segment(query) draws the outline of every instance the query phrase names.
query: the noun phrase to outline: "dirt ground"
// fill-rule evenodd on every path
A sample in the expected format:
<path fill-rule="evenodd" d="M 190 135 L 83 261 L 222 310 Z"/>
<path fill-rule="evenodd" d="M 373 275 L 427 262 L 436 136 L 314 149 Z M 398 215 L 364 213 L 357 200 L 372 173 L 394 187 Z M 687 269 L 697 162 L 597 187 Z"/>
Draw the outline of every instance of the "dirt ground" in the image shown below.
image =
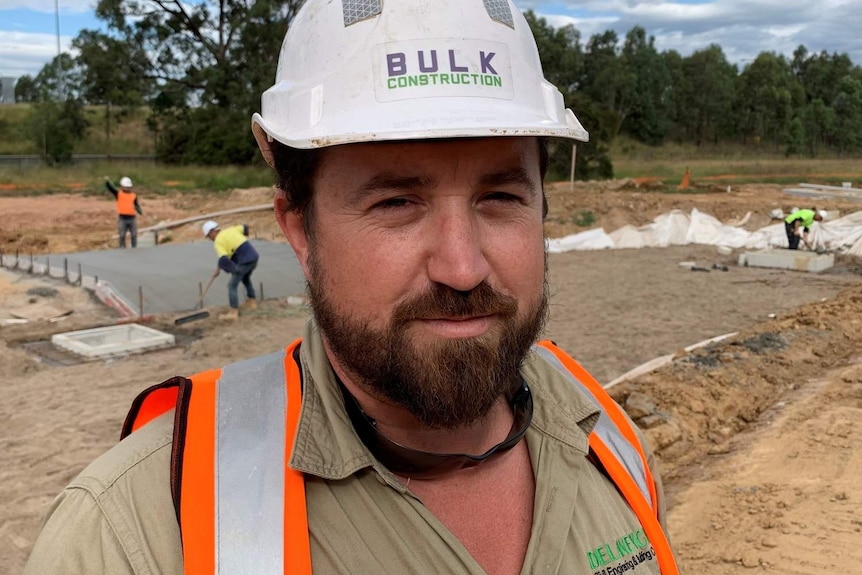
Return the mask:
<path fill-rule="evenodd" d="M 859 495 L 862 479 L 862 343 L 862 264 L 839 257 L 835 268 L 822 274 L 735 267 L 735 255 L 721 256 L 712 247 L 690 246 L 663 249 L 575 252 L 550 256 L 552 320 L 546 332 L 605 383 L 656 356 L 677 353 L 672 364 L 612 388 L 612 392 L 645 430 L 660 459 L 668 495 L 670 534 L 685 574 L 728 575 L 758 570 L 781 574 L 834 575 L 857 572 L 862 561 L 862 500 Z M 57 332 L 108 324 L 116 319 L 86 292 L 57 281 L 0 270 L 0 322 L 34 305 L 74 310 L 60 321 L 0 326 L 0 379 L 4 398 L 0 409 L 0 573 L 19 573 L 50 501 L 81 468 L 115 442 L 129 404 L 139 390 L 179 373 L 188 374 L 280 348 L 301 332 L 306 311 L 272 299 L 241 318 L 228 334 L 213 318 L 175 327 L 169 318 L 154 318 L 151 326 L 176 334 L 180 345 L 172 349 L 119 359 L 62 367 L 39 361 L 25 346 Z M 726 221 L 739 220 L 750 210 L 749 230 L 769 224 L 769 212 L 776 207 L 786 210 L 799 202 L 772 186 L 704 188 L 697 193 L 663 194 L 626 182 L 553 186 L 549 193 L 548 235 L 554 237 L 578 231 L 587 211 L 608 233 L 625 224 L 642 225 L 667 210 L 696 208 Z M 109 200 L 70 195 L 37 197 L 0 197 L 0 247 L 4 252 L 43 253 L 111 247 L 115 220 Z M 266 202 L 272 191 L 258 188 L 220 196 L 140 197 L 149 223 Z M 270 212 L 238 215 L 260 237 L 279 237 Z M 199 238 L 199 224 L 190 224 L 161 237 L 176 242 Z M 728 264 L 728 272 L 693 273 L 677 264 L 693 260 L 708 267 L 713 263 Z M 738 335 L 692 352 L 682 351 L 687 345 L 730 332 Z M 854 212 L 859 206 L 820 202 L 816 207 Z"/>

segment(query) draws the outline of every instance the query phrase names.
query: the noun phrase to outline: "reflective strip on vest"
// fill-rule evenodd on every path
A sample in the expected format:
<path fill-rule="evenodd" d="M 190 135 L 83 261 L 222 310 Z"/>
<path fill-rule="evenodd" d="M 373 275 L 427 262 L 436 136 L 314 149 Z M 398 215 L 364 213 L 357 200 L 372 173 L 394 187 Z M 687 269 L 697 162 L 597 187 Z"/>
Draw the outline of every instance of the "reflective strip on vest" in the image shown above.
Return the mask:
<path fill-rule="evenodd" d="M 679 569 L 663 528 L 658 518 L 659 506 L 654 482 L 644 453 L 634 427 L 621 408 L 592 377 L 576 362 L 551 342 L 543 341 L 534 348 L 537 353 L 580 388 L 600 408 L 600 418 L 589 438 L 589 444 L 604 467 L 608 477 L 616 486 L 640 522 L 648 539 L 653 546 L 662 575 L 679 575 Z"/>
<path fill-rule="evenodd" d="M 280 352 L 226 366 L 218 382 L 216 406 L 216 455 L 215 546 L 217 573 L 224 574 L 284 575 L 284 505 L 275 502 L 283 502 L 286 406 L 284 361 L 286 353 Z"/>
<path fill-rule="evenodd" d="M 601 410 L 599 418 L 593 430 L 612 451 L 626 469 L 647 501 L 651 501 L 651 494 L 647 472 L 639 453 L 623 435 L 619 429 L 612 421 L 601 405 L 591 392 L 567 369 L 551 351 L 541 346 L 535 346 L 534 350 L 544 359 L 570 380 L 597 408 Z"/>
<path fill-rule="evenodd" d="M 181 527 L 186 575 L 281 575 L 286 574 L 311 575 L 311 559 L 303 475 L 288 466 L 301 408 L 301 373 L 292 353 L 302 341 L 297 339 L 284 351 L 192 376 L 191 398 L 187 418 L 180 426 L 184 428 L 181 494 Z M 652 477 L 639 448 L 633 429 L 620 430 L 594 393 L 570 370 L 583 371 L 572 359 L 571 369 L 563 363 L 569 356 L 557 357 L 547 343 L 541 343 L 533 349 L 583 391 L 602 412 L 589 442 L 628 504 L 632 507 L 655 549 L 662 575 L 678 575 L 679 571 L 657 515 L 657 504 L 652 495 Z"/>

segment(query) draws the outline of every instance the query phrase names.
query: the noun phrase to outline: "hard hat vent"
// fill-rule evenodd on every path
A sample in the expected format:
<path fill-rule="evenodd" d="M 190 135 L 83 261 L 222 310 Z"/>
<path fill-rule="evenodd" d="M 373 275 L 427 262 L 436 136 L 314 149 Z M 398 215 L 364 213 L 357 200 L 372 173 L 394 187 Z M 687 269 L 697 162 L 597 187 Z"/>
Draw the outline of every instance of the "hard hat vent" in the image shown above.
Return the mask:
<path fill-rule="evenodd" d="M 484 5 L 491 19 L 506 25 L 514 29 L 514 21 L 508 0 L 483 0 Z"/>
<path fill-rule="evenodd" d="M 382 11 L 382 0 L 342 0 L 344 25 L 346 27 L 356 23 L 373 17 L 379 15 Z"/>

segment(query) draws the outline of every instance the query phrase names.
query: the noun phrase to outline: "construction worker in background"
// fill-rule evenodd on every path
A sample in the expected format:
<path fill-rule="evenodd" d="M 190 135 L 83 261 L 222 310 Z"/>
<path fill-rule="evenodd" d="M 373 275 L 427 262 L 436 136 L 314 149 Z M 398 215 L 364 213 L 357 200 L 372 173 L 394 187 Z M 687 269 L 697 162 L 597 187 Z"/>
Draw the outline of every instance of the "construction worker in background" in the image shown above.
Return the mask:
<path fill-rule="evenodd" d="M 788 240 L 789 249 L 797 251 L 801 238 L 810 251 L 813 249 L 809 241 L 809 234 L 810 228 L 815 221 L 819 222 L 823 220 L 826 212 L 822 210 L 818 211 L 813 209 L 800 209 L 793 212 L 785 218 L 785 229 Z"/>
<path fill-rule="evenodd" d="M 664 530 L 665 508 L 659 475 L 645 440 L 622 409 L 583 368 L 550 341 L 536 342 L 546 320 L 549 296 L 543 222 L 548 207 L 543 189 L 548 136 L 584 141 L 589 137 L 556 88 L 543 79 L 537 48 L 526 19 L 510 1 L 452 0 L 307 0 L 287 31 L 275 80 L 251 122 L 259 147 L 279 178 L 274 212 L 304 271 L 313 315 L 302 337 L 278 352 L 154 386 L 134 402 L 120 443 L 83 472 L 55 502 L 29 560 L 25 574 L 86 573 L 367 573 L 616 573 L 677 575 L 678 570 Z"/>
<path fill-rule="evenodd" d="M 203 224 L 202 229 L 204 236 L 214 242 L 214 248 L 219 258 L 217 266 L 213 274 L 213 278 L 217 277 L 222 269 L 232 275 L 228 285 L 229 304 L 230 308 L 228 312 L 219 317 L 224 320 L 236 320 L 239 316 L 238 287 L 241 282 L 245 288 L 247 298 L 242 307 L 249 309 L 256 309 L 257 305 L 256 296 L 251 276 L 259 261 L 259 254 L 249 240 L 249 230 L 247 225 L 235 225 L 222 230 L 217 222 L 210 220 Z"/>
<path fill-rule="evenodd" d="M 132 249 L 137 247 L 137 222 L 136 213 L 143 215 L 136 193 L 132 191 L 133 183 L 131 179 L 127 176 L 122 177 L 120 181 L 120 189 L 116 188 L 109 178 L 105 175 L 104 179 L 106 188 L 112 193 L 116 200 L 118 219 L 117 229 L 119 238 L 119 248 L 126 248 L 125 237 L 129 232 Z"/>

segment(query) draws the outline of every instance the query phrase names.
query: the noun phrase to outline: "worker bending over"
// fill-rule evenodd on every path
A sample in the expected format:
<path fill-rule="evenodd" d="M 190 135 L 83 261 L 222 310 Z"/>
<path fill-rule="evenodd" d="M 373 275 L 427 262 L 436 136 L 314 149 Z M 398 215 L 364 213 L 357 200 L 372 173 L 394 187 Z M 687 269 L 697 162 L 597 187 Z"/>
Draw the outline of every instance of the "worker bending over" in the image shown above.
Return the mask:
<path fill-rule="evenodd" d="M 213 242 L 216 253 L 219 257 L 218 266 L 214 272 L 213 277 L 219 276 L 220 269 L 231 274 L 231 279 L 228 285 L 228 290 L 230 310 L 219 318 L 225 320 L 235 320 L 239 317 L 238 286 L 242 282 L 246 291 L 247 299 L 244 305 L 247 309 L 256 309 L 256 295 L 251 276 L 258 263 L 259 254 L 248 239 L 249 231 L 247 225 L 235 225 L 221 230 L 217 222 L 211 220 L 204 223 L 202 229 L 205 236 Z"/>
<path fill-rule="evenodd" d="M 788 239 L 789 249 L 793 250 L 797 250 L 801 239 L 810 250 L 812 249 L 809 240 L 809 231 L 814 221 L 822 221 L 825 214 L 824 210 L 816 211 L 813 209 L 801 209 L 792 213 L 785 218 L 785 229 Z"/>

